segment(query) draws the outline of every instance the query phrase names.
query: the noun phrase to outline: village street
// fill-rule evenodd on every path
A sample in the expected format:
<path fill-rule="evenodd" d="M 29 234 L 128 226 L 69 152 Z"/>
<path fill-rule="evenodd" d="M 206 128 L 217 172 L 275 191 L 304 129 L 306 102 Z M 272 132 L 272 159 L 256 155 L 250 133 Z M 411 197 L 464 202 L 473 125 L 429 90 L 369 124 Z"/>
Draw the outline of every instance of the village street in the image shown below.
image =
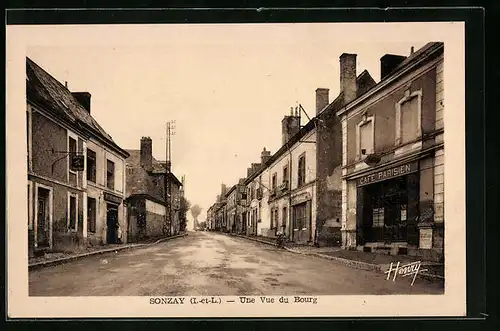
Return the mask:
<path fill-rule="evenodd" d="M 367 271 L 352 268 L 337 262 L 276 249 L 272 246 L 222 234 L 207 232 L 191 232 L 188 236 L 146 247 L 89 257 L 60 265 L 29 271 L 29 296 L 149 296 L 198 295 L 286 295 L 305 294 L 328 295 L 363 294 L 443 294 L 443 285 L 417 277 L 414 286 L 410 286 L 409 278 L 398 278 L 395 282 L 386 280 L 386 276 L 381 272 Z"/>

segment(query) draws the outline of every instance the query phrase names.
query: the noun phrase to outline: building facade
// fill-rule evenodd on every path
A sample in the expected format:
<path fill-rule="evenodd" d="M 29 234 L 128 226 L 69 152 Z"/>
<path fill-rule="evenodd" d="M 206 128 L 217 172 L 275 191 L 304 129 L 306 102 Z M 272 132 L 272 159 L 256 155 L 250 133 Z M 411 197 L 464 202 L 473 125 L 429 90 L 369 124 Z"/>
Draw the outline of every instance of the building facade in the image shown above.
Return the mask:
<path fill-rule="evenodd" d="M 316 116 L 313 120 L 316 124 L 316 192 L 317 198 L 316 203 L 317 245 L 322 246 L 341 246 L 342 194 L 341 174 L 342 170 L 342 130 L 340 119 L 336 116 L 336 112 L 351 101 L 365 93 L 376 84 L 367 70 L 358 75 L 352 69 L 357 57 L 349 54 L 342 54 L 340 58 L 340 90 L 338 95 L 330 104 L 329 99 L 329 89 L 319 87 L 316 91 Z"/>
<path fill-rule="evenodd" d="M 381 58 L 381 81 L 367 92 L 350 102 L 337 113 L 341 121 L 344 140 L 342 148 L 342 244 L 344 248 L 376 252 L 381 251 L 393 254 L 408 254 L 436 260 L 443 259 L 444 213 L 444 168 L 443 113 L 444 109 L 443 86 L 443 53 L 444 47 L 442 43 L 430 43 L 408 56 L 386 55 Z M 354 61 L 352 70 L 356 70 Z"/>
<path fill-rule="evenodd" d="M 152 155 L 152 140 L 148 137 L 141 137 L 140 150 L 127 150 L 130 156 L 126 159 L 127 173 L 127 189 L 126 194 L 128 205 L 129 229 L 128 229 L 130 240 L 135 242 L 148 239 L 162 237 L 166 235 L 175 235 L 180 233 L 180 213 L 182 190 L 182 184 L 172 172 L 168 173 L 168 180 L 170 183 L 171 193 L 170 202 L 171 206 L 170 211 L 170 220 L 166 219 L 168 210 L 165 194 L 165 189 L 166 163 L 163 161 L 157 161 Z"/>
<path fill-rule="evenodd" d="M 72 92 L 34 62 L 27 57 L 26 65 L 28 185 L 28 222 L 29 256 L 41 254 L 48 251 L 71 251 L 91 245 L 122 243 L 127 243 L 127 220 L 125 202 L 125 159 L 129 154 L 119 147 L 90 114 L 90 103 L 91 95 L 87 92 Z"/>
<path fill-rule="evenodd" d="M 246 201 L 246 187 L 243 185 L 244 179 L 240 179 L 239 183 L 231 187 L 225 196 L 226 200 L 226 217 L 227 221 L 226 228 L 227 231 L 233 233 L 241 233 L 242 223 L 242 215 L 245 209 Z"/>

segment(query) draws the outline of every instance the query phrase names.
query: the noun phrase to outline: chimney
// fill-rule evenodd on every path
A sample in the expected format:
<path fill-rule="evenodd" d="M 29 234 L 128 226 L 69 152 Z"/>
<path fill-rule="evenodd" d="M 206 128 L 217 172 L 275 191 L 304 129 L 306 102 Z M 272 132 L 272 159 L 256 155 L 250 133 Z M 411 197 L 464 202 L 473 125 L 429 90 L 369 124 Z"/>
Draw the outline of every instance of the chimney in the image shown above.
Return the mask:
<path fill-rule="evenodd" d="M 147 171 L 152 171 L 152 141 L 150 137 L 143 137 L 141 138 L 140 149 L 140 161 L 141 167 L 142 167 Z"/>
<path fill-rule="evenodd" d="M 266 150 L 266 148 L 264 147 L 262 152 L 261 153 L 261 164 L 264 165 L 271 157 L 271 152 Z"/>
<path fill-rule="evenodd" d="M 247 169 L 247 178 L 251 176 L 252 172 L 252 168 L 250 167 L 248 168 Z"/>
<path fill-rule="evenodd" d="M 316 90 L 316 115 L 318 115 L 329 103 L 329 89 L 325 88 L 319 88 L 317 89 Z"/>
<path fill-rule="evenodd" d="M 86 109 L 89 114 L 90 114 L 91 98 L 91 94 L 88 92 L 71 92 L 71 93 L 76 100 Z"/>
<path fill-rule="evenodd" d="M 405 56 L 395 55 L 391 54 L 387 54 L 380 58 L 381 72 L 381 80 L 382 80 L 391 74 L 398 65 L 403 62 L 406 58 Z"/>
<path fill-rule="evenodd" d="M 221 184 L 221 197 L 223 198 L 227 192 L 227 189 L 225 184 Z"/>
<path fill-rule="evenodd" d="M 288 141 L 293 136 L 300 131 L 300 118 L 297 111 L 294 115 L 293 108 L 292 106 L 291 111 L 291 115 L 287 116 L 284 117 L 282 121 L 282 145 L 285 145 Z"/>
<path fill-rule="evenodd" d="M 343 92 L 344 98 L 344 105 L 349 103 L 356 98 L 357 91 L 356 76 L 356 62 L 357 54 L 351 54 L 343 53 L 340 57 L 340 84 L 341 92 Z"/>
<path fill-rule="evenodd" d="M 245 178 L 240 178 L 238 182 L 240 184 L 238 185 L 243 185 L 245 181 Z"/>
<path fill-rule="evenodd" d="M 253 173 L 254 173 L 259 170 L 259 169 L 261 165 L 260 163 L 253 163 L 251 164 L 252 172 Z"/>

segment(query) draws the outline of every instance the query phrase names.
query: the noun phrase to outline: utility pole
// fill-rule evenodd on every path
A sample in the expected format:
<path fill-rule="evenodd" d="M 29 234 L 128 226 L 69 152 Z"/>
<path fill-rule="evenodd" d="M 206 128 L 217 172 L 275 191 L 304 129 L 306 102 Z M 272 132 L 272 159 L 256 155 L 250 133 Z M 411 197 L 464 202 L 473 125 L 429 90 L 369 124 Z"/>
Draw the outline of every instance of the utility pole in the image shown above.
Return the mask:
<path fill-rule="evenodd" d="M 163 234 L 167 237 L 171 236 L 172 224 L 172 210 L 171 177 L 171 136 L 175 134 L 175 121 L 170 121 L 166 123 L 166 169 L 164 177 L 164 184 L 165 200 L 166 210 L 164 222 L 163 227 Z"/>

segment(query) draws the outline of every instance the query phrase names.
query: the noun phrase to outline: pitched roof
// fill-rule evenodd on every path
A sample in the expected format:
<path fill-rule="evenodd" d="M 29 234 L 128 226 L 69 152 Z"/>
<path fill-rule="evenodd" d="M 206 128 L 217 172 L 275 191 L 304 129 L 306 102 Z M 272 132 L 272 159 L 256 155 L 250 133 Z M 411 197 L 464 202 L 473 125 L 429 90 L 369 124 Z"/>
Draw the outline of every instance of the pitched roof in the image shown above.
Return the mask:
<path fill-rule="evenodd" d="M 421 61 L 425 61 L 432 58 L 433 55 L 438 56 L 443 49 L 445 43 L 441 42 L 429 42 L 419 49 L 411 54 L 397 66 L 386 76 L 380 81 L 374 85 L 367 89 L 363 95 L 367 98 L 372 94 L 377 92 L 379 90 L 384 88 L 388 81 L 392 80 L 400 74 L 406 70 L 411 70 L 413 65 Z M 361 95 L 358 95 L 358 98 L 355 99 L 348 104 L 343 106 L 344 108 L 337 110 L 337 116 L 345 112 L 347 107 L 352 104 L 356 104 L 362 100 Z"/>
<path fill-rule="evenodd" d="M 114 142 L 112 138 L 98 123 L 71 93 L 68 89 L 52 76 L 33 61 L 26 57 L 27 99 L 46 108 L 57 116 L 75 125 L 82 123 L 92 131 L 96 137 L 101 139 L 125 157 L 127 156 L 126 151 L 121 148 Z"/>
<path fill-rule="evenodd" d="M 134 149 L 126 149 L 130 156 L 126 159 L 126 163 L 127 167 L 136 168 L 142 168 L 140 164 L 140 150 Z M 157 160 L 153 157 L 152 159 L 153 173 L 157 176 L 165 173 L 166 171 L 165 166 L 166 162 Z M 174 183 L 175 183 L 179 186 L 183 186 L 182 185 L 181 181 L 176 177 L 174 173 L 170 172 L 170 176 Z M 149 175 L 145 170 L 145 175 Z"/>
<path fill-rule="evenodd" d="M 315 116 L 292 137 L 274 154 L 271 157 L 266 163 L 261 165 L 259 169 L 251 174 L 244 182 L 246 186 L 282 155 L 292 146 L 316 127 L 315 123 L 317 119 L 317 116 Z M 367 70 L 365 70 L 356 77 L 357 91 L 357 96 L 363 94 L 376 84 L 375 82 Z M 325 112 L 333 109 L 334 111 L 343 106 L 343 92 L 340 92 L 338 96 L 322 110 L 319 113 L 318 117 Z"/>

